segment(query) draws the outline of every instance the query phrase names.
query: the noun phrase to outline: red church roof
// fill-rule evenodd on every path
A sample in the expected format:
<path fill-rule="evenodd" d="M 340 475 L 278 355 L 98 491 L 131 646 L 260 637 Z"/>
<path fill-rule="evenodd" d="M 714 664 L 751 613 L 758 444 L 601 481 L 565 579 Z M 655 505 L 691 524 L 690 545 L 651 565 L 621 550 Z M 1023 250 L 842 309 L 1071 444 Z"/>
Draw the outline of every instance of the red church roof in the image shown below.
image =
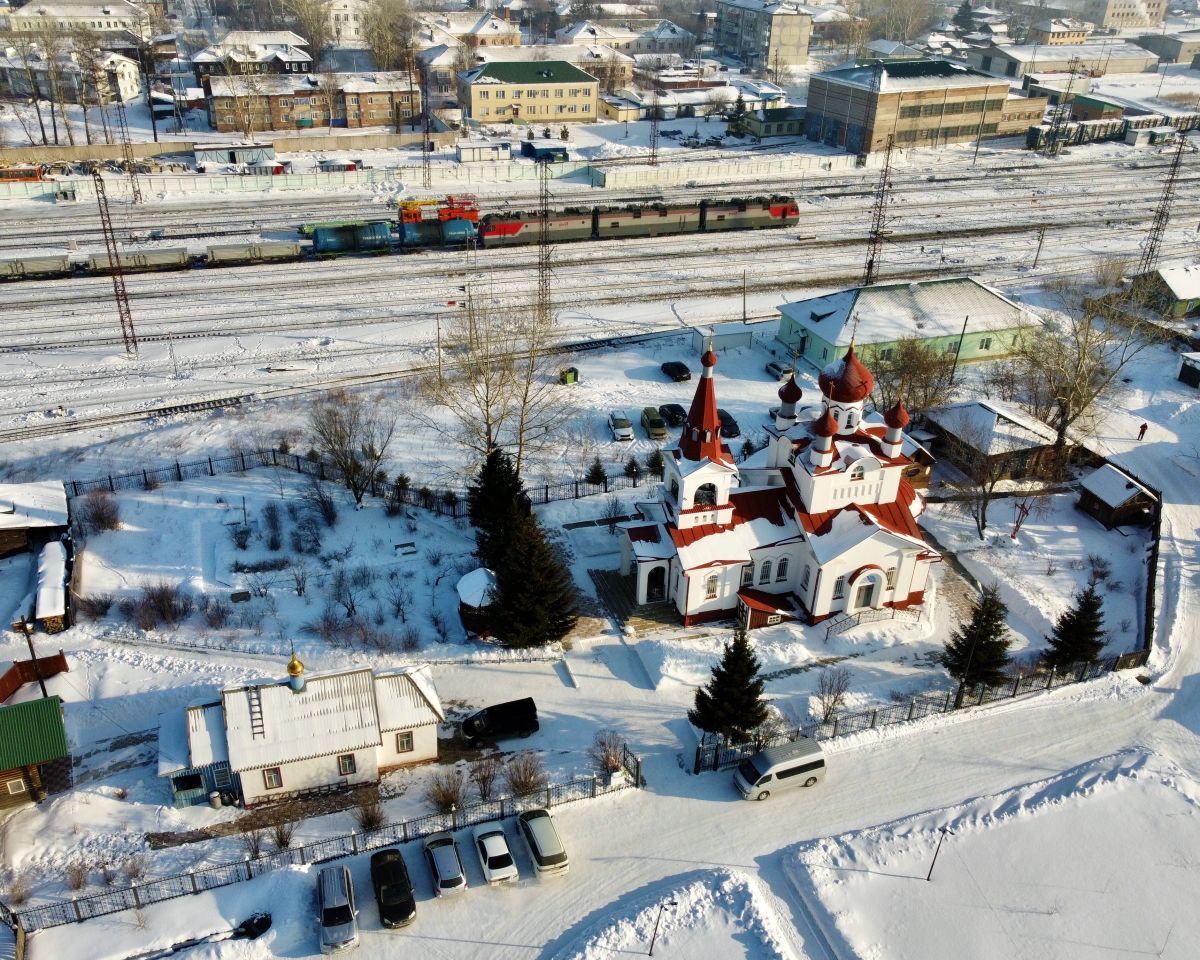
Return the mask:
<path fill-rule="evenodd" d="M 840 361 L 835 361 L 824 368 L 819 377 L 819 384 L 823 393 L 835 402 L 858 402 L 864 400 L 871 392 L 874 386 L 874 379 L 872 373 L 859 361 L 852 342 L 844 358 Z"/>
<path fill-rule="evenodd" d="M 720 423 L 717 410 L 713 372 L 717 359 L 710 348 L 701 357 L 702 373 L 678 445 L 681 456 L 690 461 L 699 462 L 705 459 L 732 465 L 732 459 L 722 445 L 720 437 Z"/>
<path fill-rule="evenodd" d="M 792 374 L 778 391 L 778 397 L 784 403 L 797 403 L 803 398 L 803 392 Z"/>
<path fill-rule="evenodd" d="M 884 422 L 889 427 L 902 429 L 910 423 L 910 417 L 901 400 L 898 399 L 895 405 L 884 414 Z"/>

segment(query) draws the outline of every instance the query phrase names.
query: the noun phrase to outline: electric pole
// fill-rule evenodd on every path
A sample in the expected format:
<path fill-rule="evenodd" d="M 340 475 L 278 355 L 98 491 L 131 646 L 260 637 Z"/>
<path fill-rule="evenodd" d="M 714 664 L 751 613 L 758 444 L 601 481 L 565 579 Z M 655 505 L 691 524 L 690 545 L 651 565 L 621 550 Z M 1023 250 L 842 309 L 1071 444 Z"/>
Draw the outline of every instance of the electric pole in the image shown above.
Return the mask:
<path fill-rule="evenodd" d="M 422 166 L 422 186 L 426 189 L 430 189 L 432 180 L 430 144 L 431 128 L 431 115 L 429 107 L 429 87 L 428 70 L 423 62 L 420 68 L 420 82 L 422 129 L 422 142 L 421 146 Z"/>
<path fill-rule="evenodd" d="M 890 189 L 890 160 L 893 147 L 893 136 L 888 134 L 884 154 L 884 161 L 873 205 L 871 225 L 867 243 L 867 253 L 862 286 L 868 286 L 874 283 L 877 277 L 880 256 L 885 233 L 886 215 Z"/>
<path fill-rule="evenodd" d="M 110 271 L 123 339 L 127 354 L 137 355 L 138 351 L 138 343 L 123 275 L 119 253 L 111 220 L 104 180 L 99 170 L 95 168 L 92 175 L 109 262 Z"/>
<path fill-rule="evenodd" d="M 1160 201 L 1156 209 L 1151 228 L 1144 242 L 1142 253 L 1135 276 L 1142 276 L 1154 270 L 1157 264 L 1161 245 L 1169 219 L 1172 200 L 1186 142 L 1184 135 L 1179 133 L 1175 153 L 1169 166 Z"/>
<path fill-rule="evenodd" d="M 653 85 L 649 105 L 649 118 L 650 122 L 648 166 L 656 166 L 658 162 L 658 155 L 660 134 L 659 127 L 660 122 L 659 113 L 659 100 L 657 88 L 657 73 L 655 73 L 652 80 Z"/>
<path fill-rule="evenodd" d="M 143 200 L 130 138 L 125 108 L 118 91 L 116 99 L 116 108 L 120 138 L 126 171 L 130 181 L 132 200 L 134 204 L 141 204 Z M 105 199 L 105 210 L 108 203 Z"/>
<path fill-rule="evenodd" d="M 550 215 L 549 194 L 550 170 L 549 160 L 541 160 L 538 166 L 539 188 L 537 267 L 536 321 L 539 329 L 545 331 L 552 321 L 552 307 L 550 281 L 551 277 Z"/>
<path fill-rule="evenodd" d="M 1045 156 L 1053 156 L 1057 154 L 1059 138 L 1070 114 L 1070 100 L 1073 96 L 1073 82 L 1080 65 L 1080 60 L 1078 56 L 1073 56 L 1068 63 L 1068 77 L 1067 86 L 1055 112 L 1045 150 Z"/>

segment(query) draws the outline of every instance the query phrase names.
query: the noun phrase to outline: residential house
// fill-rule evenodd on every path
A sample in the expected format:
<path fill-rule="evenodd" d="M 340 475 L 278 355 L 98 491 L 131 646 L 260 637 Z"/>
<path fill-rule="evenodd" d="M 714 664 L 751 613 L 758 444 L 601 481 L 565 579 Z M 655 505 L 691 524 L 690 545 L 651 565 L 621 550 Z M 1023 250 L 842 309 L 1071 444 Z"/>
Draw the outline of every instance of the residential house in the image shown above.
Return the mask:
<path fill-rule="evenodd" d="M 808 6 L 804 8 L 811 16 L 811 40 L 831 42 L 847 39 L 854 24 L 864 22 L 862 18 L 856 17 L 839 7 L 827 6 Z"/>
<path fill-rule="evenodd" d="M 1200 30 L 1189 30 L 1169 34 L 1161 33 L 1142 34 L 1131 41 L 1136 45 L 1152 52 L 1158 56 L 1161 63 L 1190 63 L 1200 52 Z"/>
<path fill-rule="evenodd" d="M 936 456 L 958 466 L 970 475 L 1015 480 L 1046 475 L 1054 463 L 1055 430 L 1011 405 L 991 400 L 975 400 L 945 406 L 923 413 L 924 424 L 934 436 L 932 448 Z"/>
<path fill-rule="evenodd" d="M 635 61 L 632 56 L 605 45 L 561 44 L 554 45 L 479 47 L 473 53 L 475 64 L 484 63 L 519 62 L 532 63 L 558 60 L 571 64 L 595 78 L 600 85 L 601 92 L 610 92 L 630 85 L 634 80 Z"/>
<path fill-rule="evenodd" d="M 65 487 L 60 479 L 22 483 L 0 484 L 0 557 L 23 551 L 57 539 L 68 530 L 69 510 Z"/>
<path fill-rule="evenodd" d="M 1095 28 L 1095 24 L 1071 18 L 1048 18 L 1038 22 L 1032 27 L 1028 38 L 1031 43 L 1055 46 L 1081 44 L 1088 38 Z"/>
<path fill-rule="evenodd" d="M 445 717 L 427 665 L 377 672 L 362 668 L 306 677 L 302 663 L 294 655 L 288 665 L 289 680 L 224 688 L 218 700 L 199 703 L 160 717 L 158 776 L 168 779 L 174 804 L 180 807 L 206 801 L 212 792 L 233 794 L 244 807 L 376 782 L 389 770 L 437 758 L 437 726 Z"/>
<path fill-rule="evenodd" d="M 925 50 L 897 41 L 884 39 L 877 39 L 866 44 L 866 57 L 894 60 L 917 59 L 928 59 Z"/>
<path fill-rule="evenodd" d="M 114 52 L 99 51 L 93 56 L 81 58 L 77 52 L 69 51 L 50 57 L 37 50 L 22 50 L 7 46 L 0 57 L 0 94 L 17 99 L 31 97 L 35 88 L 40 99 L 60 99 L 69 103 L 104 104 L 134 100 L 141 95 L 142 72 L 135 61 Z"/>
<path fill-rule="evenodd" d="M 777 72 L 807 63 L 814 15 L 806 8 L 786 0 L 717 0 L 714 42 L 717 53 L 737 58 L 753 69 L 764 69 Z"/>
<path fill-rule="evenodd" d="M 1178 380 L 1192 387 L 1200 387 L 1200 353 L 1194 352 L 1185 352 L 1180 355 L 1180 366 L 1177 376 Z"/>
<path fill-rule="evenodd" d="M 1047 99 L 1012 95 L 1007 82 L 944 60 L 919 60 L 913 59 L 841 67 L 815 74 L 810 78 L 806 122 L 808 139 L 856 153 L 883 150 L 890 136 L 895 146 L 929 146 L 967 142 L 981 138 L 1023 135 L 1030 124 L 1040 122 L 1046 109 Z"/>
<path fill-rule="evenodd" d="M 331 0 L 329 7 L 330 35 L 335 45 L 359 43 L 364 41 L 364 30 L 367 12 L 370 6 L 369 0 Z"/>
<path fill-rule="evenodd" d="M 418 44 L 425 34 L 436 36 L 445 34 L 469 48 L 499 46 L 518 46 L 522 42 L 519 24 L 487 12 L 463 11 L 461 12 L 425 13 L 417 14 Z"/>
<path fill-rule="evenodd" d="M 627 576 L 637 605 L 664 601 L 685 625 L 734 617 L 750 629 L 795 619 L 815 624 L 838 614 L 914 606 L 923 602 L 930 568 L 941 557 L 923 541 L 915 521 L 924 506 L 903 473 L 914 464 L 903 452 L 908 415 L 899 402 L 880 419 L 866 414 L 865 405 L 875 381 L 851 347 L 819 375 L 821 395 L 813 405 L 800 407 L 803 393 L 793 376 L 781 388 L 765 447 L 738 464 L 721 438 L 713 373 L 718 359 L 710 348 L 700 358 L 702 373 L 679 441 L 665 450 L 665 476 L 657 500 L 637 505 L 642 519 L 622 523 L 622 574 Z"/>
<path fill-rule="evenodd" d="M 1153 519 L 1158 500 L 1150 490 L 1113 465 L 1106 463 L 1084 478 L 1080 486 L 1080 494 L 1077 505 L 1081 510 L 1097 519 L 1110 529 L 1116 526 L 1149 524 Z"/>
<path fill-rule="evenodd" d="M 1022 5 L 1023 11 L 1030 16 L 1039 20 L 1048 16 L 1054 18 L 1068 18 L 1086 21 L 1106 30 L 1126 30 L 1141 27 L 1157 27 L 1162 25 L 1167 7 L 1165 0 L 1049 0 L 1031 1 Z"/>
<path fill-rule="evenodd" d="M 805 106 L 789 106 L 787 107 L 765 108 L 746 115 L 744 125 L 747 133 L 756 137 L 801 136 L 805 131 Z"/>
<path fill-rule="evenodd" d="M 1134 285 L 1137 291 L 1148 299 L 1148 304 L 1164 316 L 1178 319 L 1193 315 L 1200 311 L 1200 265 L 1183 265 L 1172 267 L 1163 267 L 1135 278 Z"/>
<path fill-rule="evenodd" d="M 459 101 L 465 117 L 483 123 L 521 119 L 534 124 L 595 121 L 598 115 L 598 81 L 570 63 L 561 60 L 524 63 L 489 63 L 458 75 Z"/>
<path fill-rule="evenodd" d="M 76 2 L 34 0 L 9 12 L 8 29 L 14 33 L 35 34 L 58 30 L 69 32 L 83 27 L 103 36 L 128 34 L 142 41 L 148 41 L 152 34 L 150 13 L 141 5 L 123 0 L 106 0 L 102 2 Z"/>
<path fill-rule="evenodd" d="M 297 34 L 287 31 L 231 31 L 220 42 L 203 49 L 192 58 L 197 81 L 203 87 L 206 77 L 251 74 L 306 74 L 314 68 L 313 58 L 304 48 L 308 43 Z"/>
<path fill-rule="evenodd" d="M 66 734 L 61 697 L 51 696 L 8 706 L 0 706 L 0 809 L 43 800 L 49 794 L 63 791 L 72 787 L 72 760 Z"/>
<path fill-rule="evenodd" d="M 627 20 L 616 23 L 607 23 L 583 19 L 555 31 L 555 42 L 560 45 L 605 46 L 629 55 L 642 54 L 689 55 L 695 47 L 696 38 L 694 34 L 668 20 Z"/>
<path fill-rule="evenodd" d="M 1131 43 L 1117 41 L 1113 42 L 1051 46 L 1033 44 L 1029 45 L 991 46 L 970 51 L 967 56 L 967 63 L 974 69 L 1011 78 L 1022 77 L 1031 72 L 1065 72 L 1073 69 L 1087 72 L 1094 76 L 1127 73 L 1139 73 L 1153 70 L 1159 61 L 1156 55 Z"/>

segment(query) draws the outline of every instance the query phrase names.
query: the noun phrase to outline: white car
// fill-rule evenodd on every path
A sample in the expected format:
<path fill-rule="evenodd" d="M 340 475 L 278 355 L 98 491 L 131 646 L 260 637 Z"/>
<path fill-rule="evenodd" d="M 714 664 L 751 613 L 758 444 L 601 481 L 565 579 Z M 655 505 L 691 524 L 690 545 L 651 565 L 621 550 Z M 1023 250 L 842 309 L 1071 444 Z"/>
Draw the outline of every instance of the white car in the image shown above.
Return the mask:
<path fill-rule="evenodd" d="M 623 410 L 614 410 L 610 412 L 608 419 L 608 425 L 616 441 L 633 441 L 633 430 L 631 422 Z"/>
<path fill-rule="evenodd" d="M 493 884 L 508 882 L 515 882 L 519 876 L 517 867 L 512 856 L 502 827 L 495 823 L 487 823 L 474 827 L 473 832 L 474 843 L 486 883 Z"/>

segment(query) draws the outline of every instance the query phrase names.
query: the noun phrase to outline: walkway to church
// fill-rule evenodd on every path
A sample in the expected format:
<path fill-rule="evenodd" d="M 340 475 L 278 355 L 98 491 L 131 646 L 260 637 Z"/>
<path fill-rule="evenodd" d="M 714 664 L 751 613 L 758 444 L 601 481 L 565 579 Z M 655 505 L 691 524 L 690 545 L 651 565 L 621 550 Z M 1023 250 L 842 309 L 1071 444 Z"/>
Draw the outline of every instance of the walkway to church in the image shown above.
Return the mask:
<path fill-rule="evenodd" d="M 640 635 L 679 626 L 679 619 L 667 602 L 637 606 L 633 578 L 621 575 L 617 570 L 590 569 L 588 572 L 596 588 L 598 595 L 612 617 L 622 628 L 631 627 Z"/>

